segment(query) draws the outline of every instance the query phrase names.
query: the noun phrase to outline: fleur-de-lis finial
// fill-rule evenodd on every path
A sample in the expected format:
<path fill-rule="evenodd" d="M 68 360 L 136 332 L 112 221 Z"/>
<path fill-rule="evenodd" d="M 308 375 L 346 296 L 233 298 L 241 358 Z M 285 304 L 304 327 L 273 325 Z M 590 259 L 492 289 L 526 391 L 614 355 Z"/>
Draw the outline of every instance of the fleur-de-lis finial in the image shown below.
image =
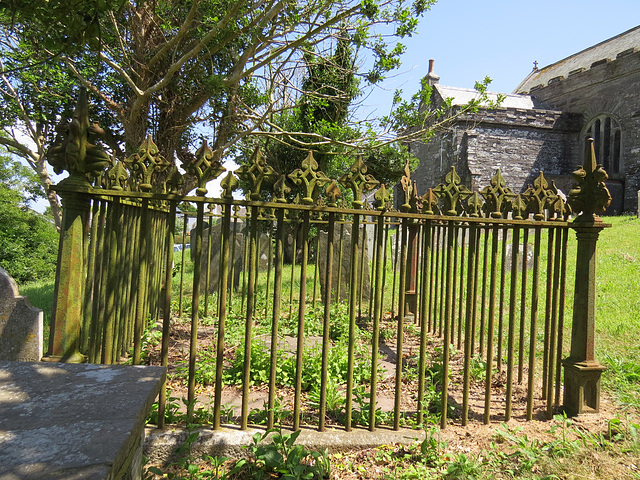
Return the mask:
<path fill-rule="evenodd" d="M 236 174 L 240 179 L 249 183 L 249 199 L 255 201 L 259 200 L 261 196 L 260 193 L 262 184 L 265 180 L 270 181 L 275 181 L 278 177 L 278 175 L 272 167 L 267 164 L 261 151 L 260 148 L 257 148 L 247 164 L 242 165 L 236 170 Z"/>
<path fill-rule="evenodd" d="M 413 193 L 413 183 L 411 179 L 411 174 L 408 159 L 405 164 L 404 171 L 404 175 L 402 176 L 400 181 L 401 187 L 404 193 L 404 202 L 400 208 L 402 212 L 409 212 L 411 209 L 411 200 Z"/>
<path fill-rule="evenodd" d="M 132 155 L 125 160 L 125 165 L 141 191 L 148 192 L 152 190 L 153 176 L 166 170 L 170 164 L 160 155 L 157 147 L 153 141 L 151 134 L 147 136 L 140 146 L 137 152 Z"/>
<path fill-rule="evenodd" d="M 502 218 L 504 209 L 506 208 L 508 203 L 514 195 L 512 191 L 508 188 L 499 168 L 491 181 L 491 185 L 482 189 L 481 193 L 485 199 L 487 208 L 490 210 L 490 216 L 493 218 Z"/>
<path fill-rule="evenodd" d="M 342 176 L 338 181 L 344 186 L 352 190 L 354 198 L 353 201 L 353 207 L 357 209 L 362 208 L 363 205 L 362 196 L 364 192 L 371 190 L 376 187 L 379 183 L 373 176 L 367 173 L 367 168 L 363 161 L 361 156 L 359 156 L 351 167 L 350 172 Z"/>
<path fill-rule="evenodd" d="M 374 199 L 376 202 L 376 208 L 381 211 L 387 210 L 387 205 L 390 201 L 390 194 L 386 188 L 385 184 L 381 184 L 380 188 L 376 192 L 374 195 Z"/>
<path fill-rule="evenodd" d="M 222 189 L 222 199 L 232 199 L 234 190 L 238 189 L 239 185 L 238 180 L 232 172 L 228 172 L 226 176 L 221 180 L 220 185 Z"/>
<path fill-rule="evenodd" d="M 333 207 L 337 207 L 337 201 L 341 196 L 341 192 L 336 181 L 332 180 L 329 184 L 325 190 L 326 195 L 329 200 L 328 202 L 328 206 Z"/>
<path fill-rule="evenodd" d="M 484 204 L 480 195 L 477 191 L 471 194 L 467 202 L 469 216 L 473 218 L 479 218 L 483 208 Z"/>
<path fill-rule="evenodd" d="M 529 187 L 523 194 L 523 197 L 527 204 L 528 211 L 532 213 L 535 220 L 543 220 L 545 217 L 545 211 L 555 199 L 556 197 L 554 192 L 548 188 L 548 183 L 544 176 L 543 172 L 541 171 L 538 177 L 534 181 L 534 185 Z"/>
<path fill-rule="evenodd" d="M 80 186 L 90 186 L 86 174 L 96 175 L 103 171 L 109 163 L 109 156 L 95 140 L 102 138 L 105 134 L 104 130 L 96 124 L 90 124 L 88 114 L 88 107 L 87 92 L 85 88 L 81 88 L 75 110 L 71 122 L 59 124 L 56 128 L 57 135 L 55 142 L 48 150 L 46 156 L 48 161 L 53 167 L 55 172 L 59 174 L 65 170 L 69 172 L 69 178 L 64 180 L 65 183 Z"/>
<path fill-rule="evenodd" d="M 106 188 L 111 190 L 122 191 L 126 187 L 127 183 L 128 175 L 126 170 L 123 165 L 121 161 L 116 161 L 114 165 L 107 171 L 106 180 Z"/>
<path fill-rule="evenodd" d="M 450 172 L 445 177 L 445 184 L 439 184 L 434 190 L 437 195 L 444 201 L 446 215 L 456 216 L 461 208 L 461 202 L 469 196 L 471 192 L 466 186 L 461 183 L 461 179 L 457 173 L 455 167 L 452 165 Z"/>
<path fill-rule="evenodd" d="M 422 206 L 422 213 L 433 215 L 437 211 L 438 199 L 433 189 L 429 188 L 426 193 L 422 196 L 421 200 Z"/>
<path fill-rule="evenodd" d="M 583 166 L 581 167 L 572 174 L 577 183 L 575 187 L 569 191 L 568 202 L 575 213 L 581 212 L 575 221 L 578 222 L 590 222 L 599 221 L 598 215 L 604 213 L 606 209 L 611 203 L 611 196 L 605 184 L 608 176 L 602 166 L 596 163 L 596 159 L 594 147 L 594 141 L 590 137 L 586 144 L 584 160 Z"/>
<path fill-rule="evenodd" d="M 276 196 L 275 202 L 279 203 L 287 203 L 285 196 L 291 192 L 291 188 L 287 184 L 285 175 L 280 175 L 279 179 L 275 182 L 274 187 L 274 192 Z"/>
<path fill-rule="evenodd" d="M 312 205 L 318 189 L 326 185 L 330 180 L 323 172 L 318 170 L 318 164 L 314 158 L 312 152 L 310 151 L 305 159 L 302 163 L 302 169 L 297 169 L 292 172 L 289 177 L 295 185 L 299 185 L 303 187 L 303 196 L 301 200 L 302 203 L 308 205 Z"/>
<path fill-rule="evenodd" d="M 206 184 L 210 181 L 215 179 L 226 170 L 222 165 L 208 145 L 205 139 L 202 139 L 202 143 L 196 152 L 195 156 L 183 165 L 187 173 L 195 177 L 197 181 L 198 188 L 196 190 L 196 195 L 201 196 L 205 196 L 207 192 Z"/>

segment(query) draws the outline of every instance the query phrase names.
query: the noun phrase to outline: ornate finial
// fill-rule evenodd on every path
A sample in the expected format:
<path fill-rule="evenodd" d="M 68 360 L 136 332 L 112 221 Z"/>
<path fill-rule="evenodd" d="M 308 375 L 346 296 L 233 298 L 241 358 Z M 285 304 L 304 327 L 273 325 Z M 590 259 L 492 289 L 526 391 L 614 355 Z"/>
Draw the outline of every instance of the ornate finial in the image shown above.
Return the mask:
<path fill-rule="evenodd" d="M 555 181 L 552 180 L 549 188 L 553 194 L 553 199 L 551 199 L 549 206 L 550 211 L 553 212 L 553 218 L 557 220 L 563 220 L 567 218 L 570 214 L 570 209 L 567 204 L 567 199 L 563 192 L 560 191 L 555 184 Z"/>
<path fill-rule="evenodd" d="M 172 163 L 168 169 L 168 174 L 166 184 L 166 192 L 172 194 L 177 194 L 181 192 L 184 181 L 183 175 L 181 173 L 178 169 L 176 165 Z"/>
<path fill-rule="evenodd" d="M 328 202 L 328 206 L 333 207 L 337 207 L 337 201 L 341 196 L 341 192 L 336 181 L 332 179 L 331 181 L 325 190 L 325 193 L 329 200 Z"/>
<path fill-rule="evenodd" d="M 484 203 L 479 193 L 476 191 L 471 194 L 467 202 L 469 216 L 475 218 L 479 218 L 484 205 Z"/>
<path fill-rule="evenodd" d="M 153 141 L 151 134 L 147 136 L 140 146 L 137 152 L 129 157 L 125 161 L 125 165 L 141 191 L 148 192 L 152 190 L 153 179 L 153 175 L 165 171 L 170 164 L 160 155 L 157 147 Z"/>
<path fill-rule="evenodd" d="M 311 150 L 302 163 L 302 169 L 297 169 L 288 175 L 294 184 L 303 186 L 303 193 L 302 204 L 311 205 L 314 203 L 314 197 L 317 196 L 317 190 L 327 184 L 330 180 L 323 172 L 318 170 L 318 165 L 312 154 Z"/>
<path fill-rule="evenodd" d="M 432 188 L 429 188 L 425 194 L 421 197 L 422 209 L 423 213 L 433 215 L 437 210 L 438 198 Z"/>
<path fill-rule="evenodd" d="M 47 151 L 47 160 L 53 167 L 55 172 L 59 174 L 65 170 L 69 172 L 69 178 L 63 182 L 85 187 L 89 185 L 87 174 L 95 175 L 104 170 L 109 163 L 109 156 L 99 144 L 91 143 L 104 136 L 105 132 L 96 124 L 89 124 L 87 92 L 85 88 L 81 88 L 75 110 L 71 122 L 59 124 L 56 128 L 57 135 L 54 143 Z"/>
<path fill-rule="evenodd" d="M 527 205 L 522 196 L 518 194 L 514 198 L 511 203 L 512 209 L 513 218 L 517 220 L 521 220 L 524 218 L 523 213 L 527 210 Z"/>
<path fill-rule="evenodd" d="M 404 171 L 404 175 L 402 176 L 400 181 L 401 187 L 404 193 L 404 202 L 400 208 L 402 212 L 409 212 L 411 209 L 411 198 L 414 192 L 413 191 L 414 186 L 411 178 L 411 174 L 408 159 L 405 164 Z"/>
<path fill-rule="evenodd" d="M 577 222 L 590 222 L 599 221 L 598 215 L 604 213 L 611 202 L 611 196 L 604 182 L 609 177 L 601 165 L 597 164 L 594 147 L 594 141 L 590 137 L 587 141 L 583 166 L 572 173 L 573 177 L 577 181 L 577 185 L 569 192 L 568 201 L 574 212 L 581 212 L 579 216 L 574 220 Z"/>
<path fill-rule="evenodd" d="M 116 161 L 114 165 L 107 171 L 106 180 L 106 188 L 113 190 L 120 191 L 124 190 L 127 184 L 128 175 L 126 170 L 123 165 L 121 161 Z"/>
<path fill-rule="evenodd" d="M 527 205 L 527 210 L 532 213 L 534 220 L 543 220 L 545 217 L 544 211 L 549 207 L 551 203 L 555 201 L 556 195 L 552 190 L 548 188 L 548 183 L 541 171 L 539 175 L 534 181 L 534 185 L 529 187 L 522 195 Z"/>
<path fill-rule="evenodd" d="M 287 184 L 285 175 L 280 175 L 279 179 L 274 185 L 274 192 L 276 196 L 275 202 L 279 203 L 287 203 L 285 196 L 291 192 L 291 188 Z"/>
<path fill-rule="evenodd" d="M 481 192 L 486 201 L 486 205 L 490 212 L 490 216 L 493 218 L 503 218 L 503 211 L 507 206 L 508 203 L 514 196 L 513 192 L 507 187 L 504 179 L 499 168 L 491 181 L 491 185 L 484 188 Z"/>
<path fill-rule="evenodd" d="M 386 188 L 385 184 L 381 184 L 380 188 L 376 192 L 374 195 L 374 198 L 376 202 L 377 209 L 381 211 L 386 211 L 387 205 L 390 201 L 390 194 Z"/>
<path fill-rule="evenodd" d="M 232 172 L 228 172 L 226 176 L 224 177 L 220 183 L 222 190 L 222 199 L 232 199 L 234 190 L 238 189 L 239 184 L 238 180 Z"/>
<path fill-rule="evenodd" d="M 461 179 L 457 173 L 455 167 L 452 165 L 450 172 L 446 175 L 444 184 L 439 184 L 434 190 L 437 196 L 444 200 L 445 208 L 445 214 L 453 216 L 457 215 L 462 208 L 461 202 L 469 196 L 471 192 L 466 186 L 461 183 Z"/>
<path fill-rule="evenodd" d="M 216 157 L 204 138 L 201 145 L 196 152 L 195 157 L 192 158 L 183 166 L 188 174 L 196 177 L 198 186 L 196 190 L 196 195 L 201 196 L 205 196 L 207 192 L 206 185 L 209 181 L 215 179 L 226 170 Z"/>
<path fill-rule="evenodd" d="M 353 193 L 353 208 L 362 208 L 363 204 L 362 200 L 362 196 L 365 191 L 369 191 L 376 187 L 379 183 L 372 175 L 366 174 L 367 168 L 363 161 L 361 156 L 359 156 L 351 168 L 349 173 L 342 176 L 339 180 L 340 183 L 347 188 L 351 189 Z"/>
<path fill-rule="evenodd" d="M 261 198 L 260 192 L 263 181 L 268 180 L 275 181 L 278 177 L 278 175 L 272 167 L 267 165 L 260 148 L 257 148 L 251 157 L 248 164 L 244 164 L 237 169 L 235 173 L 242 180 L 248 182 L 250 186 L 249 191 L 249 199 L 255 201 Z"/>

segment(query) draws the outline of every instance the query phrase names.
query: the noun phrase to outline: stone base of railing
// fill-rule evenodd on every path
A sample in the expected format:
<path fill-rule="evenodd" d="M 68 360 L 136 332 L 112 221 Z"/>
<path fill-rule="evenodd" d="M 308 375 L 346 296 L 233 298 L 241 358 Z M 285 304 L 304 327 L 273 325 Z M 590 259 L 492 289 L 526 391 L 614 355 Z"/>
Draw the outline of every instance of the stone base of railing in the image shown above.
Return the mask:
<path fill-rule="evenodd" d="M 598 413 L 600 408 L 601 373 L 607 368 L 596 361 L 587 361 L 577 362 L 569 358 L 563 361 L 564 371 L 564 411 L 570 416 L 586 413 Z"/>

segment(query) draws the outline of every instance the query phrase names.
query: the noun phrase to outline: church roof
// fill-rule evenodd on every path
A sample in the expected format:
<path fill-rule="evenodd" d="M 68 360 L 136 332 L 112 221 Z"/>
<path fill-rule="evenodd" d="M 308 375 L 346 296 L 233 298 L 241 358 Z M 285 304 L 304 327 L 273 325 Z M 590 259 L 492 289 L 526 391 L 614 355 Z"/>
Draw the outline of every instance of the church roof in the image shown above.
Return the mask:
<path fill-rule="evenodd" d="M 640 47 L 640 25 L 634 28 L 602 42 L 541 69 L 534 69 L 521 83 L 513 93 L 528 93 L 537 87 L 546 86 L 569 76 L 589 69 L 596 66 L 637 51 Z"/>
<path fill-rule="evenodd" d="M 437 93 L 443 100 L 451 97 L 453 106 L 464 106 L 472 100 L 479 98 L 479 94 L 477 90 L 445 86 L 436 83 L 433 87 Z M 504 99 L 499 106 L 502 108 L 533 109 L 542 108 L 535 99 L 529 95 L 515 94 L 501 94 L 493 92 L 487 92 L 488 99 L 492 101 L 497 101 L 499 95 L 503 95 Z"/>

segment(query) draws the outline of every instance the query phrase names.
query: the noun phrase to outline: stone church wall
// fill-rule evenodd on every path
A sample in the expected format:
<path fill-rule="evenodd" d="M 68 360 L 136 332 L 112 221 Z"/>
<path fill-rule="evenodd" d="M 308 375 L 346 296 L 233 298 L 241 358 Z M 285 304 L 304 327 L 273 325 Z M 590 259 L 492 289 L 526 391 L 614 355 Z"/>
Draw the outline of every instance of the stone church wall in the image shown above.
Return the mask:
<path fill-rule="evenodd" d="M 621 151 L 622 173 L 617 176 L 609 171 L 612 180 L 609 186 L 615 202 L 619 204 L 616 210 L 637 211 L 637 192 L 640 188 L 640 94 L 640 52 L 621 54 L 615 59 L 594 64 L 591 68 L 570 75 L 541 88 L 533 88 L 529 94 L 552 108 L 581 114 L 583 119 L 580 128 L 584 128 L 593 118 L 601 114 L 609 114 L 619 121 L 621 129 Z M 580 146 L 572 158 L 572 164 L 579 165 L 582 161 L 582 141 L 578 141 Z"/>
<path fill-rule="evenodd" d="M 576 154 L 573 147 L 577 139 L 577 119 L 557 111 L 516 109 L 498 109 L 483 112 L 473 117 L 460 122 L 445 132 L 437 135 L 427 144 L 411 144 L 411 150 L 420 160 L 420 164 L 412 176 L 417 182 L 419 194 L 443 181 L 451 166 L 455 166 L 464 184 L 474 190 L 480 189 L 489 184 L 496 171 L 500 169 L 507 185 L 516 193 L 522 193 L 542 170 L 547 178 L 556 180 L 558 187 L 566 191 L 570 188 L 569 175 L 576 167 L 570 160 Z"/>

